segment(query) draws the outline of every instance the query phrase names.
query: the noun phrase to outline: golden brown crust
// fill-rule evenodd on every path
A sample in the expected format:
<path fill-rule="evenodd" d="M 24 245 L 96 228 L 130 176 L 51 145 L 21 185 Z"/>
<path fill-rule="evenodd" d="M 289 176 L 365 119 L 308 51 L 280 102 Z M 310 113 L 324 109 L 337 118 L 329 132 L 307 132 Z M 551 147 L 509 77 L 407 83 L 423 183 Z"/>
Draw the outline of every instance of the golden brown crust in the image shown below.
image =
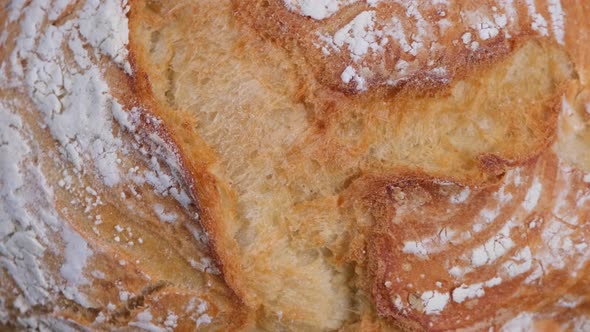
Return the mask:
<path fill-rule="evenodd" d="M 350 94 L 366 91 L 387 94 L 405 88 L 421 94 L 427 91 L 435 91 L 443 85 L 465 78 L 483 66 L 491 66 L 512 52 L 517 44 L 532 37 L 551 33 L 534 29 L 534 18 L 527 14 L 528 8 L 524 2 L 483 1 L 476 3 L 469 1 L 456 1 L 449 3 L 421 3 L 398 1 L 376 1 L 374 5 L 367 1 L 351 1 L 350 5 L 343 4 L 339 11 L 323 19 L 318 20 L 299 13 L 296 6 L 290 10 L 283 0 L 246 1 L 236 0 L 234 4 L 236 17 L 255 29 L 257 33 L 293 53 L 306 59 L 305 65 L 311 67 L 319 82 L 330 88 Z M 359 65 L 369 72 L 365 88 L 360 90 L 352 84 L 343 82 L 342 75 L 348 65 Z M 364 25 L 367 35 L 353 31 L 356 27 L 346 27 L 357 19 L 358 25 Z M 347 36 L 336 36 L 338 31 L 347 32 Z M 360 20 L 368 17 L 369 13 L 372 20 Z M 399 70 L 409 65 L 411 69 Z"/>
<path fill-rule="evenodd" d="M 101 193 L 102 232 L 122 232 L 124 241 L 131 240 L 131 232 L 118 228 L 132 227 L 147 243 L 134 247 L 95 231 L 83 211 L 67 204 L 77 193 L 56 189 L 56 203 L 65 222 L 96 252 L 88 268 L 106 273 L 80 289 L 95 301 L 92 308 L 64 299 L 28 313 L 96 329 L 141 328 L 146 318 L 161 325 L 171 316 L 177 330 L 201 328 L 204 320 L 210 330 L 323 330 L 362 331 L 479 329 L 498 326 L 527 313 L 535 317 L 538 329 L 576 328 L 574 320 L 588 314 L 587 218 L 590 188 L 581 169 L 590 169 L 590 159 L 580 153 L 590 144 L 587 82 L 590 58 L 582 46 L 590 39 L 587 19 L 590 5 L 578 0 L 558 5 L 536 1 L 535 14 L 525 2 L 515 2 L 512 17 L 506 1 L 455 1 L 449 5 L 398 1 L 353 1 L 320 20 L 301 15 L 298 0 L 169 2 L 149 0 L 130 0 L 130 77 L 103 55 L 96 59 L 114 96 L 126 110 L 138 109 L 135 132 L 129 134 L 121 124 L 113 127 L 134 149 L 121 163 L 148 168 L 155 161 L 174 160 L 164 167 L 193 198 L 188 206 L 154 192 L 148 185 L 108 188 L 89 173 L 80 178 L 82 187 L 93 186 Z M 56 143 L 37 123 L 38 114 L 25 111 L 34 108 L 20 92 L 2 88 L 0 98 L 21 97 L 25 105 L 14 110 L 33 128 L 35 141 L 53 151 Z M 164 224 L 152 210 L 156 203 L 177 214 L 176 224 Z M 222 270 L 220 275 L 199 271 L 190 259 L 212 257 L 216 263 L 208 268 Z M 80 8 L 81 2 L 67 7 L 55 23 L 58 27 Z M 57 274 L 63 258 L 46 256 L 52 274 Z M 136 188 L 142 197 L 132 207 L 119 193 L 130 196 Z M 19 302 L 4 290 L 13 287 L 12 281 L 0 284 L 0 297 Z M 200 240 L 193 230 L 202 226 L 209 240 Z M 8 58 L 12 43 L 0 50 L 0 59 Z M 52 182 L 61 174 L 46 165 Z M 16 305 L 10 305 L 11 318 L 17 315 Z"/>
<path fill-rule="evenodd" d="M 501 34 L 481 42 L 482 49 L 472 50 L 457 42 L 466 32 L 477 34 L 468 24 L 458 17 L 475 9 L 471 3 L 458 1 L 443 11 L 440 6 L 423 4 L 425 11 L 445 12 L 445 16 L 423 14 L 428 24 L 435 26 L 437 18 L 461 23 L 442 34 L 431 31 L 430 42 L 442 46 L 445 51 L 443 59 L 430 54 L 427 48 L 413 60 L 420 62 L 419 69 L 392 86 L 383 83 L 384 79 L 374 79 L 374 86 L 370 83 L 361 96 L 355 96 L 352 86 L 343 85 L 341 74 L 354 57 L 344 49 L 329 55 L 323 54 L 317 40 L 322 31 L 334 31 L 360 13 L 377 12 L 376 22 L 384 22 L 393 17 L 404 17 L 404 5 L 388 2 L 378 3 L 375 7 L 356 3 L 323 21 L 318 22 L 289 11 L 280 0 L 255 2 L 254 6 L 250 1 L 234 1 L 235 14 L 239 22 L 279 47 L 286 49 L 299 72 L 302 87 L 294 97 L 311 106 L 313 113 L 309 115 L 316 128 L 305 142 L 306 158 L 330 159 L 333 164 L 364 163 L 371 169 L 406 167 L 423 171 L 441 178 L 449 178 L 467 184 L 475 184 L 490 180 L 509 166 L 519 165 L 535 158 L 553 142 L 565 79 L 555 76 L 554 90 L 541 92 L 534 98 L 537 102 L 518 112 L 512 109 L 517 100 L 505 101 L 509 108 L 503 111 L 501 102 L 492 112 L 504 121 L 501 137 L 510 137 L 510 143 L 489 133 L 484 134 L 483 141 L 496 141 L 501 143 L 477 152 L 466 160 L 453 160 L 451 170 L 442 167 L 457 149 L 465 157 L 468 153 L 452 142 L 440 142 L 448 148 L 443 156 L 428 156 L 437 167 L 418 161 L 384 163 L 378 159 L 394 160 L 407 158 L 409 152 L 392 150 L 392 155 L 371 156 L 369 146 L 385 145 L 384 139 L 400 141 L 400 147 L 421 144 L 406 138 L 411 135 L 408 131 L 417 131 L 426 136 L 419 127 L 431 119 L 447 116 L 439 107 L 446 104 L 457 109 L 471 109 L 478 113 L 491 102 L 511 97 L 504 92 L 512 88 L 498 86 L 499 94 L 487 96 L 476 94 L 481 103 L 461 103 L 470 98 L 468 90 L 458 103 L 453 102 L 453 85 L 463 79 L 477 91 L 493 83 L 485 79 L 478 80 L 488 72 L 498 72 L 504 61 L 532 40 L 539 39 L 539 33 L 531 30 L 531 18 L 525 15 L 526 9 L 523 3 L 516 3 L 513 9 L 518 19 L 512 18 L 506 29 L 507 37 Z M 388 75 L 396 71 L 386 57 L 398 58 L 402 45 L 391 42 L 374 57 L 363 58 L 363 66 L 375 66 Z M 438 82 L 424 73 L 427 66 L 445 68 L 448 75 Z M 399 133 L 382 137 L 365 131 L 379 127 Z M 425 141 L 452 140 L 436 135 L 423 137 Z M 489 11 L 497 4 L 492 1 L 481 6 L 478 10 Z M 359 121 L 361 128 L 352 129 L 360 132 L 341 131 L 341 127 L 354 126 Z M 472 131 L 493 131 L 475 122 Z M 545 52 L 554 46 L 552 40 L 541 45 Z M 450 117 L 462 116 L 473 122 L 474 115 L 460 115 L 450 113 Z M 429 146 L 418 146 L 416 155 L 423 159 L 420 149 L 429 150 Z M 576 76 L 575 72 L 564 73 L 570 80 Z M 530 65 L 537 60 L 531 58 L 522 62 Z M 532 129 L 535 133 L 528 137 L 524 133 Z M 495 76 L 493 82 L 502 82 L 502 78 Z M 310 82 L 310 76 L 315 76 L 318 82 Z M 421 63 L 436 58 L 433 64 Z M 554 63 L 549 63 L 549 70 L 554 70 Z M 373 120 L 387 120 L 384 125 Z M 524 128 L 519 128 L 524 122 L 530 123 Z M 527 83 L 510 82 L 516 86 Z M 342 139 L 349 135 L 356 135 L 347 140 Z M 549 98 L 540 103 L 538 98 Z M 482 121 L 499 121 L 488 118 Z M 410 25 L 418 24 L 408 19 Z M 450 131 L 456 128 L 440 129 Z"/>
<path fill-rule="evenodd" d="M 156 115 L 166 120 L 165 124 L 171 136 L 171 140 L 184 143 L 177 145 L 179 150 L 178 156 L 182 159 L 185 178 L 193 195 L 197 198 L 199 214 L 199 221 L 206 231 L 209 237 L 209 245 L 217 265 L 219 266 L 225 280 L 239 296 L 238 304 L 246 298 L 246 294 L 239 288 L 239 278 L 234 271 L 239 271 L 231 253 L 232 243 L 223 242 L 223 237 L 216 235 L 227 232 L 220 228 L 224 225 L 215 221 L 224 218 L 224 213 L 232 213 L 231 201 L 223 200 L 221 192 L 223 189 L 209 169 L 216 159 L 215 155 L 194 131 L 195 123 L 193 118 L 176 110 L 172 110 L 164 105 L 156 104 L 152 92 L 148 75 L 138 63 L 145 60 L 141 58 L 143 52 L 131 52 L 131 58 L 135 71 L 133 87 L 144 103 L 150 103 Z M 142 16 L 135 19 L 135 15 L 140 15 L 144 2 L 133 0 L 131 4 L 130 19 L 130 29 L 136 29 L 137 24 L 150 17 Z M 130 49 L 140 49 L 146 47 L 137 42 L 131 34 L 130 43 Z"/>
<path fill-rule="evenodd" d="M 584 174 L 558 162 L 555 156 L 545 154 L 538 162 L 511 170 L 500 184 L 489 188 L 471 190 L 450 184 L 436 184 L 431 181 L 384 179 L 369 186 L 366 190 L 377 224 L 373 230 L 368 249 L 369 272 L 373 281 L 371 288 L 378 311 L 381 315 L 433 330 L 446 330 L 470 326 L 474 323 L 494 319 L 494 324 L 502 326 L 501 313 L 516 313 L 532 311 L 552 303 L 568 292 L 582 295 L 579 289 L 587 284 L 587 277 L 584 273 L 586 254 L 585 240 L 589 230 L 586 224 L 577 222 L 587 219 L 590 212 L 584 203 L 590 196 L 590 187 L 583 180 Z M 441 300 L 442 309 L 429 301 Z M 423 295 L 438 292 L 430 298 Z"/>
<path fill-rule="evenodd" d="M 13 21 L 2 20 L 0 32 L 7 31 L 10 42 L 0 47 L 0 60 L 3 76 L 0 85 L 0 109 L 22 120 L 22 131 L 36 148 L 27 157 L 27 167 L 38 167 L 46 191 L 35 192 L 42 206 L 43 199 L 52 200 L 47 205 L 55 205 L 56 216 L 48 214 L 35 220 L 35 227 L 44 228 L 43 220 L 53 218 L 52 231 L 32 240 L 48 246 L 42 258 L 28 263 L 35 273 L 36 264 L 46 269 L 40 272 L 49 280 L 47 286 L 40 281 L 24 286 L 14 270 L 0 268 L 0 326 L 6 322 L 9 328 L 62 330 L 68 327 L 83 330 L 91 328 L 98 331 L 118 329 L 137 330 L 144 323 L 156 328 L 186 330 L 200 329 L 217 331 L 245 329 L 251 319 L 238 298 L 218 273 L 199 223 L 199 209 L 190 197 L 181 197 L 190 182 L 183 180 L 190 177 L 181 162 L 185 155 L 177 148 L 172 130 L 179 131 L 171 124 L 190 126 L 187 122 L 163 123 L 159 118 L 159 107 L 137 81 L 109 58 L 96 51 L 85 68 L 73 61 L 75 55 L 84 59 L 85 53 L 57 39 L 64 56 L 45 59 L 57 73 L 70 80 L 97 66 L 95 81 L 88 83 L 90 93 L 103 82 L 108 88 L 104 93 L 121 107 L 121 115 L 106 114 L 105 135 L 113 135 L 118 145 L 112 148 L 120 155 L 116 166 L 125 170 L 118 183 L 107 185 L 102 175 L 97 172 L 99 160 L 86 160 L 77 169 L 68 159 L 53 132 L 48 129 L 42 108 L 31 100 L 27 84 L 21 89 L 5 85 L 7 81 L 19 87 L 18 78 L 8 59 L 12 56 L 23 64 L 25 72 L 34 71 L 44 64 L 18 59 L 27 56 L 26 52 L 14 53 L 16 37 L 23 33 L 19 25 L 26 15 L 32 16 L 40 3 L 23 3 L 22 13 Z M 69 31 L 56 30 L 71 25 L 86 2 L 79 2 L 65 7 L 57 19 L 47 18 L 48 12 L 39 11 L 43 22 L 28 28 L 40 41 L 48 28 L 68 36 Z M 78 259 L 77 255 L 85 250 L 90 254 L 74 271 L 81 284 L 73 286 L 63 275 L 67 259 Z M 46 301 L 27 308 L 28 287 L 48 287 Z M 77 112 L 102 112 L 101 105 L 84 105 L 94 95 L 80 97 Z M 66 235 L 71 232 L 81 239 L 68 253 Z M 75 89 L 66 84 L 58 97 L 66 100 Z M 2 234 L 2 247 L 10 243 L 12 234 Z M 64 101 L 61 112 L 73 114 L 68 104 Z M 195 160 L 205 160 L 207 151 L 203 149 Z M 2 223 L 18 224 L 18 220 L 2 219 Z M 7 262 L 11 259 L 3 250 L 1 258 Z M 64 120 L 63 127 L 78 125 Z M 85 39 L 82 46 L 93 49 Z M 9 5 L 1 4 L 2 8 L 13 10 Z M 35 40 L 31 47 L 40 47 Z M 98 6 L 115 4 L 102 2 Z M 14 234 L 22 232 L 16 227 Z"/>
<path fill-rule="evenodd" d="M 518 27 L 512 27 L 510 38 L 501 36 L 482 43 L 479 53 L 452 47 L 452 40 L 462 37 L 458 27 L 443 43 L 451 49 L 439 62 L 448 66 L 448 81 L 435 83 L 421 70 L 414 71 L 401 85 L 386 86 L 380 76 L 368 81 L 366 92 L 356 90 L 353 85 L 343 84 L 341 72 L 352 59 L 344 52 L 325 56 L 314 44 L 313 33 L 320 30 L 333 32 L 370 7 L 356 3 L 330 18 L 317 22 L 290 12 L 278 1 L 257 2 L 233 1 L 234 20 L 227 20 L 226 2 L 216 8 L 205 2 L 198 6 L 186 1 L 173 6 L 138 1 L 132 11 L 131 50 L 144 87 L 152 87 L 157 103 L 169 105 L 175 111 L 159 111 L 172 123 L 186 123 L 194 115 L 196 123 L 175 129 L 189 172 L 195 181 L 193 189 L 203 212 L 202 222 L 212 238 L 212 245 L 221 263 L 228 283 L 250 308 L 259 310 L 259 324 L 265 325 L 278 307 L 290 309 L 279 313 L 291 319 L 291 327 L 329 324 L 295 305 L 276 304 L 264 290 L 284 275 L 280 268 L 270 264 L 269 257 L 279 258 L 266 250 L 276 250 L 261 237 L 258 247 L 246 241 L 263 227 L 244 217 L 244 190 L 238 177 L 232 177 L 232 163 L 239 164 L 248 154 L 229 160 L 228 144 L 247 145 L 250 135 L 233 142 L 232 137 L 250 129 L 249 122 L 231 123 L 233 109 L 262 119 L 256 94 L 268 95 L 268 104 L 276 103 L 272 90 L 287 96 L 290 112 L 304 112 L 308 125 L 292 144 L 283 148 L 280 136 L 276 143 L 285 150 L 280 171 L 266 176 L 282 178 L 296 201 L 278 214 L 288 220 L 282 234 L 289 237 L 292 245 L 303 250 L 322 250 L 322 259 L 348 279 L 348 290 L 362 298 L 368 295 L 376 304 L 358 304 L 359 315 L 352 315 L 336 324 L 382 330 L 388 324 L 370 317 L 373 310 L 406 328 L 445 329 L 473 325 L 453 320 L 462 311 L 453 305 L 448 317 L 415 313 L 404 316 L 397 312 L 376 265 L 394 264 L 392 249 L 400 244 L 390 238 L 404 234 L 384 226 L 397 211 L 386 199 L 404 193 L 383 191 L 388 183 L 403 181 L 402 187 L 417 183 L 431 191 L 445 186 L 440 182 L 452 181 L 454 190 L 470 184 L 484 202 L 498 192 L 498 182 L 507 180 L 504 173 L 516 167 L 524 169 L 555 168 L 556 159 L 545 151 L 554 144 L 562 93 L 578 78 L 578 55 L 564 51 L 556 36 L 540 38 L 523 3 L 517 3 Z M 529 302 L 517 305 L 512 312 L 496 312 L 493 305 L 509 292 L 505 288 L 515 287 L 523 280 L 517 279 L 497 288 L 498 294 L 488 291 L 490 303 L 473 322 L 498 325 L 521 310 L 533 310 L 537 307 Z M 495 127 L 479 127 L 482 140 L 460 142 L 479 136 L 466 134 L 465 123 L 487 112 Z M 225 141 L 214 135 L 219 126 L 210 124 L 209 107 L 221 107 L 212 98 L 232 106 L 218 113 L 227 132 Z M 247 96 L 226 76 L 232 65 L 242 69 L 234 72 L 236 80 L 261 82 L 262 88 L 247 90 Z M 393 142 L 399 142 L 381 160 L 367 152 Z M 240 96 L 233 105 L 209 85 L 212 80 L 228 93 Z M 461 206 L 453 220 L 475 215 L 478 206 Z M 429 148 L 406 139 L 415 132 L 433 145 L 434 158 Z M 377 8 L 378 15 L 400 11 L 399 6 L 387 4 Z M 441 211 L 450 206 L 447 199 L 437 196 L 431 200 Z M 222 59 L 194 58 L 188 54 L 202 50 Z M 444 271 L 431 271 L 425 267 L 426 280 L 440 276 Z M 576 3 L 565 7 L 567 13 L 586 10 Z M 257 67 L 260 78 L 247 76 L 252 67 Z M 207 154 L 211 159 L 198 157 L 207 143 Z M 251 257 L 247 250 L 262 250 L 256 258 Z M 392 73 L 393 63 L 386 63 L 384 73 Z M 420 206 L 420 199 L 411 199 L 412 209 Z M 261 285 L 258 279 L 269 276 L 269 283 Z M 194 98 L 186 88 L 199 89 Z M 378 61 L 372 58 L 363 65 L 375 65 Z M 355 271 L 351 276 L 346 271 L 350 263 Z M 279 71 L 287 82 L 278 83 Z M 431 225 L 415 231 L 422 235 Z M 549 17 L 546 7 L 541 8 L 542 15 Z M 557 185 L 548 177 L 547 186 Z M 459 12 L 450 12 L 449 17 L 456 17 Z M 496 225 L 486 232 L 498 231 Z M 334 224 L 343 231 L 333 231 Z"/>

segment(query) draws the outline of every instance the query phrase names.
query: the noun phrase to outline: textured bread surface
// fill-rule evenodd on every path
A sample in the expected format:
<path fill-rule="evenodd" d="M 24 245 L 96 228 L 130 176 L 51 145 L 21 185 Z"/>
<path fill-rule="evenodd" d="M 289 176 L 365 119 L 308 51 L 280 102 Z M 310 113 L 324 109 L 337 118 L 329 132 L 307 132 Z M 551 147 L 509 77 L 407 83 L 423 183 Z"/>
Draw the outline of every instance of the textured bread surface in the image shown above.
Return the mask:
<path fill-rule="evenodd" d="M 590 94 L 588 87 L 590 70 L 590 5 L 585 1 L 222 0 L 0 1 L 0 103 L 0 329 L 164 331 L 490 331 L 587 331 L 590 327 Z"/>
<path fill-rule="evenodd" d="M 417 181 L 390 182 L 387 187 L 371 199 L 379 203 L 373 203 L 370 209 L 380 224 L 373 229 L 368 254 L 369 266 L 372 276 L 372 291 L 377 303 L 377 310 L 382 314 L 402 320 L 418 321 L 422 326 L 443 330 L 466 326 L 474 322 L 484 322 L 500 311 L 512 315 L 556 302 L 568 291 L 575 291 L 588 282 L 587 277 L 571 278 L 571 274 L 583 273 L 589 255 L 584 241 L 588 236 L 588 224 L 578 222 L 589 218 L 588 184 L 583 181 L 584 174 L 559 162 L 553 154 L 541 156 L 537 163 L 509 170 L 500 184 L 481 190 L 455 187 L 451 184 L 435 184 Z M 437 315 L 427 315 L 438 310 L 433 303 L 440 294 L 451 294 L 453 300 Z M 390 187 L 404 194 L 403 198 L 388 195 L 387 191 Z M 512 303 L 498 308 L 498 303 Z M 401 299 L 410 298 L 407 304 Z"/>
<path fill-rule="evenodd" d="M 513 6 L 514 14 L 503 3 L 433 5 L 386 1 L 375 4 L 351 1 L 331 16 L 313 20 L 280 1 L 232 1 L 137 2 L 131 12 L 131 49 L 157 101 L 194 120 L 194 131 L 218 156 L 205 170 L 213 175 L 217 191 L 196 196 L 212 210 L 205 224 L 215 242 L 213 246 L 223 264 L 224 278 L 249 307 L 258 309 L 266 320 L 289 322 L 285 328 L 330 330 L 373 323 L 416 329 L 445 330 L 499 326 L 523 312 L 535 312 L 584 286 L 587 255 L 584 221 L 569 235 L 551 244 L 545 232 L 566 233 L 555 229 L 564 198 L 581 222 L 588 219 L 584 173 L 562 180 L 569 169 L 551 150 L 584 170 L 589 168 L 582 149 L 588 118 L 585 110 L 564 111 L 571 92 L 584 90 L 586 56 L 570 52 L 562 44 L 579 45 L 559 32 L 559 24 L 576 25 L 575 17 L 589 10 L 580 1 L 566 5 L 566 22 L 559 22 L 546 11 L 551 4 L 539 3 L 539 15 L 554 18 L 547 31 L 536 30 L 530 6 L 519 2 Z M 421 44 L 438 46 L 404 53 L 404 43 L 382 43 L 390 17 L 400 17 L 407 36 L 428 30 Z M 508 22 L 493 38 L 483 38 L 473 19 L 504 15 Z M 542 255 L 558 258 L 560 250 L 569 250 L 577 273 L 575 278 L 564 265 L 552 266 Z M 434 253 L 415 256 L 403 252 L 425 238 L 431 239 Z M 452 24 L 447 32 L 420 26 L 439 27 L 441 11 Z M 482 42 L 477 49 L 464 43 L 466 30 Z M 442 232 L 453 232 L 457 239 L 447 239 L 434 248 Z M 528 234 L 528 224 L 537 218 L 546 222 Z M 368 41 L 368 50 L 355 49 L 354 38 Z M 414 60 L 404 72 L 396 69 L 397 62 Z M 496 235 L 508 248 L 494 252 Z M 464 264 L 462 275 L 447 272 L 457 264 Z M 344 73 L 351 64 L 356 72 L 348 83 Z M 472 251 L 495 258 L 471 260 Z M 538 207 L 528 208 L 531 195 L 538 195 Z M 500 199 L 500 212 L 484 207 Z M 517 184 L 509 184 L 516 171 L 524 174 Z M 350 35 L 338 46 L 337 30 Z M 467 194 L 470 198 L 453 205 L 453 198 Z M 459 299 L 463 285 L 470 295 Z M 547 275 L 535 276 L 537 266 Z M 444 308 L 432 309 L 438 299 Z M 571 317 L 555 324 L 571 324 Z M 371 17 L 370 24 L 356 20 Z M 526 271 L 516 273 L 511 264 Z"/>
<path fill-rule="evenodd" d="M 0 9 L 0 185 L 0 330 L 31 331 L 195 330 L 232 330 L 244 324 L 247 316 L 234 292 L 226 286 L 208 247 L 206 235 L 198 222 L 198 208 L 191 198 L 178 151 L 162 121 L 152 114 L 150 100 L 139 100 L 125 57 L 126 49 L 116 47 L 125 35 L 127 4 L 119 1 L 28 1 L 1 1 Z"/>

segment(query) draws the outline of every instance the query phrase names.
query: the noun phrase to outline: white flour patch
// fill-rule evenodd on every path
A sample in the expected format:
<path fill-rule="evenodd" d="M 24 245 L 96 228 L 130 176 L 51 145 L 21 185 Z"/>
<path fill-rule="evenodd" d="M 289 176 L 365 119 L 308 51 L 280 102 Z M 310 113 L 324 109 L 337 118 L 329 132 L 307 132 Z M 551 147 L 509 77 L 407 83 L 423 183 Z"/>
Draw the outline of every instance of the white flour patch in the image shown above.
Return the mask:
<path fill-rule="evenodd" d="M 421 299 L 423 303 L 424 307 L 424 313 L 431 315 L 436 315 L 441 313 L 444 309 L 448 303 L 450 297 L 448 293 L 441 293 L 435 290 L 433 291 L 427 291 L 422 294 Z"/>

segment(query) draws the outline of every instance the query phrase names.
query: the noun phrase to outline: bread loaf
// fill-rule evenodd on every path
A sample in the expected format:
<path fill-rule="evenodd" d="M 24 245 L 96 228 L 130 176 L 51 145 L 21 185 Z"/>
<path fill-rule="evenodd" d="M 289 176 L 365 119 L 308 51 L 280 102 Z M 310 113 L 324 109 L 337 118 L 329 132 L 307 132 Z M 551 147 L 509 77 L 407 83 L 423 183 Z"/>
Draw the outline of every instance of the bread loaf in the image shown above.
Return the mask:
<path fill-rule="evenodd" d="M 497 330 L 580 331 L 590 330 L 590 225 L 590 97 L 588 88 L 590 29 L 590 5 L 583 1 L 534 0 L 518 1 L 201 0 L 3 1 L 0 14 L 0 222 L 0 325 L 12 329 L 84 330 L 411 331 Z"/>

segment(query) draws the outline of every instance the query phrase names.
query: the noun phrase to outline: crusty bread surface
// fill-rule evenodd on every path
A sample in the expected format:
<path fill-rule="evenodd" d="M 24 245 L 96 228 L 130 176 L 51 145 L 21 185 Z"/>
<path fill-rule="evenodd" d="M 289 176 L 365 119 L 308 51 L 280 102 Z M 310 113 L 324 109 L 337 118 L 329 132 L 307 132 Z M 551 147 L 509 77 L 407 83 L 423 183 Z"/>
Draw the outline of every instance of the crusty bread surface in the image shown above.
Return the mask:
<path fill-rule="evenodd" d="M 231 289 L 227 287 L 208 247 L 206 234 L 198 223 L 198 209 L 190 193 L 178 152 L 164 123 L 151 113 L 152 103 L 139 99 L 123 49 L 116 48 L 124 31 L 108 30 L 125 28 L 128 6 L 119 1 L 75 2 L 34 1 L 30 2 L 2 1 L 0 5 L 0 63 L 0 330 L 37 331 L 190 330 L 234 330 L 245 324 L 248 315 Z M 112 43 L 115 53 L 100 50 L 99 43 Z"/>
<path fill-rule="evenodd" d="M 0 247 L 0 323 L 8 328 L 173 331 L 407 331 L 584 331 L 590 329 L 590 125 L 590 20 L 590 4 L 585 1 L 489 1 L 233 0 L 29 1 L 0 0 L 0 38 L 6 41 L 0 49 L 0 111 L 8 120 L 0 128 L 0 186 Z"/>
<path fill-rule="evenodd" d="M 506 218 L 516 218 L 519 225 L 557 213 L 517 209 L 528 191 L 539 190 L 530 173 L 509 192 L 500 185 L 513 172 L 531 173 L 538 168 L 558 173 L 562 167 L 550 147 L 571 144 L 556 133 L 564 130 L 563 97 L 569 90 L 583 90 L 584 55 L 568 53 L 563 43 L 575 45 L 582 41 L 559 36 L 555 21 L 549 34 L 534 29 L 535 18 L 524 3 L 518 3 L 511 9 L 498 3 L 472 4 L 457 2 L 445 8 L 418 6 L 423 21 L 404 18 L 404 3 L 352 4 L 322 20 L 313 20 L 278 1 L 202 2 L 137 6 L 138 25 L 131 28 L 131 44 L 157 100 L 196 118 L 195 131 L 220 156 L 209 168 L 222 192 L 199 199 L 220 212 L 211 215 L 210 232 L 217 241 L 226 279 L 250 307 L 263 308 L 267 315 L 291 319 L 294 329 L 336 329 L 374 316 L 373 312 L 406 328 L 439 330 L 500 325 L 521 313 L 544 306 L 535 297 L 505 305 L 526 280 L 521 274 L 502 276 L 501 267 L 532 251 L 530 260 L 540 261 L 544 247 L 532 249 L 536 240 L 519 242 L 511 239 L 510 234 L 528 239 L 525 226 L 507 225 L 493 211 L 472 202 L 449 205 L 451 197 L 469 195 L 482 204 L 510 196 Z M 416 257 L 418 268 L 410 268 L 413 255 L 403 255 L 405 243 L 442 235 L 444 220 L 460 229 L 465 227 L 464 239 L 453 239 L 437 257 Z M 512 245 L 483 267 L 490 271 L 490 289 L 486 289 L 477 265 L 460 277 L 449 274 L 454 258 L 463 255 L 468 265 L 471 252 L 488 254 L 486 244 L 497 236 Z M 390 18 L 400 17 L 406 30 L 434 30 L 426 37 L 440 47 L 404 53 L 402 43 L 381 44 Z M 471 21 L 494 15 L 507 15 L 509 23 L 496 38 L 478 39 L 482 46 L 476 49 L 462 35 L 479 33 Z M 417 183 L 430 191 L 408 201 L 411 211 L 432 203 L 436 208 L 407 222 L 393 201 L 412 194 L 404 191 Z M 552 192 L 575 190 L 575 184 L 555 184 L 557 177 L 539 178 L 544 210 L 560 197 Z M 339 30 L 379 45 L 362 56 L 337 43 Z M 586 281 L 575 278 L 561 290 L 537 285 L 532 292 L 549 301 Z M 363 31 L 383 31 L 379 41 L 358 33 L 359 18 L 368 13 L 372 19 Z M 440 300 L 449 302 L 448 314 L 428 309 L 429 296 L 440 295 Z M 344 72 L 351 63 L 366 72 L 366 76 L 345 83 Z M 587 6 L 579 2 L 566 5 L 566 18 L 582 15 Z M 453 290 L 464 286 L 477 295 L 453 302 Z M 404 74 L 395 69 L 396 62 L 416 58 Z M 449 31 L 440 30 L 440 12 L 453 23 Z M 387 226 L 396 215 L 407 234 Z M 561 283 L 564 266 L 555 269 L 555 283 Z M 491 226 L 469 231 L 487 217 Z M 587 188 L 580 174 L 575 182 L 583 193 Z M 574 255 L 585 263 L 585 249 Z M 476 307 L 481 308 L 471 318 L 463 318 Z M 587 211 L 579 209 L 579 219 L 587 218 Z M 505 280 L 501 285 L 494 285 L 493 277 Z M 412 270 L 402 278 L 403 266 Z M 428 271 L 435 261 L 441 268 Z M 582 228 L 578 242 L 585 244 Z M 588 167 L 578 158 L 578 167 Z"/>

